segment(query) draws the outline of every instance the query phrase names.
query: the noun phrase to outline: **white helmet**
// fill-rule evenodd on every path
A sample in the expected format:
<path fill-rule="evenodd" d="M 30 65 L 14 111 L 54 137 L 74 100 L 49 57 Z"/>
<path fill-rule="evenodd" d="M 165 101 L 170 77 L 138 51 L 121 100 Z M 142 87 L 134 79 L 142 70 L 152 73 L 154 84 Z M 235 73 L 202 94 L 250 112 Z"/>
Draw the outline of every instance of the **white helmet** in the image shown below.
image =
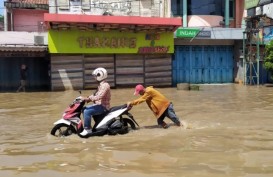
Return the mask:
<path fill-rule="evenodd" d="M 92 74 L 94 76 L 95 76 L 97 81 L 101 81 L 107 78 L 108 74 L 107 75 L 107 70 L 104 68 L 100 67 L 100 68 L 95 69 Z"/>

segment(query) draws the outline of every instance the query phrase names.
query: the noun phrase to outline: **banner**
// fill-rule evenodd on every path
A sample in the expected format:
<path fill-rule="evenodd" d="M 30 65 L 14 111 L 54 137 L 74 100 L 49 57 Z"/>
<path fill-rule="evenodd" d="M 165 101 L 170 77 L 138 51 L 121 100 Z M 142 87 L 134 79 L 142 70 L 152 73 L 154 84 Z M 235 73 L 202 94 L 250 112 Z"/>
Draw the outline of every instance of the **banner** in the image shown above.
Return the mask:
<path fill-rule="evenodd" d="M 172 32 L 160 33 L 138 33 L 128 32 L 110 31 L 106 32 L 94 31 L 65 30 L 49 30 L 48 37 L 48 45 L 50 53 L 69 53 L 98 54 L 106 54 L 125 53 L 138 54 L 136 53 L 145 54 L 170 53 L 174 53 L 174 38 Z"/>
<path fill-rule="evenodd" d="M 267 44 L 272 40 L 273 40 L 273 26 L 267 26 L 269 27 L 264 27 L 263 36 L 264 43 Z"/>

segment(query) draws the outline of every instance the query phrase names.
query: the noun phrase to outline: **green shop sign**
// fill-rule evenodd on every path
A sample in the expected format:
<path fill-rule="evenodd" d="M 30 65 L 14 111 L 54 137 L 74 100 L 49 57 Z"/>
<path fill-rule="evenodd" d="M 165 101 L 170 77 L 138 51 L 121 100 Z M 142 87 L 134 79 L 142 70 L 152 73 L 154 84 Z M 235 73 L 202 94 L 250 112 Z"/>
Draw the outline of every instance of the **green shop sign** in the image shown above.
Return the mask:
<path fill-rule="evenodd" d="M 181 38 L 192 38 L 197 36 L 195 35 L 199 35 L 198 34 L 200 30 L 201 29 L 195 28 L 179 28 L 181 29 L 177 29 L 176 32 L 176 37 Z"/>
<path fill-rule="evenodd" d="M 249 9 L 257 6 L 260 0 L 245 0 L 245 9 Z"/>
<path fill-rule="evenodd" d="M 106 32 L 92 31 L 84 31 L 72 30 L 62 31 L 50 30 L 48 34 L 48 45 L 50 53 L 78 53 L 87 54 L 94 53 L 99 54 L 130 53 L 148 54 L 165 53 L 174 53 L 174 40 L 172 32 L 156 34 L 146 33 L 136 33 L 113 31 Z"/>

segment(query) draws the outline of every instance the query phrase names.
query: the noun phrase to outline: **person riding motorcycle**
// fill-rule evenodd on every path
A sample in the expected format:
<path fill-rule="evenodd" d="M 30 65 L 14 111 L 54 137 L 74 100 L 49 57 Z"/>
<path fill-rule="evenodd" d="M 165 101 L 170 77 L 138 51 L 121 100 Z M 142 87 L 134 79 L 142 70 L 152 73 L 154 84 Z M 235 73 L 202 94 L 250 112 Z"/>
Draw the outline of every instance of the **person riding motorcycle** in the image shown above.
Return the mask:
<path fill-rule="evenodd" d="M 94 104 L 85 107 L 83 114 L 84 120 L 84 129 L 80 134 L 83 136 L 85 136 L 91 133 L 92 133 L 91 124 L 91 120 L 92 116 L 102 114 L 106 112 L 110 109 L 110 103 L 111 97 L 110 86 L 108 82 L 106 80 L 108 76 L 107 70 L 104 68 L 100 67 L 96 69 L 95 69 L 92 74 L 95 78 L 96 80 L 99 84 L 96 92 L 93 94 L 85 98 L 83 98 L 87 103 L 89 102 L 93 102 Z"/>

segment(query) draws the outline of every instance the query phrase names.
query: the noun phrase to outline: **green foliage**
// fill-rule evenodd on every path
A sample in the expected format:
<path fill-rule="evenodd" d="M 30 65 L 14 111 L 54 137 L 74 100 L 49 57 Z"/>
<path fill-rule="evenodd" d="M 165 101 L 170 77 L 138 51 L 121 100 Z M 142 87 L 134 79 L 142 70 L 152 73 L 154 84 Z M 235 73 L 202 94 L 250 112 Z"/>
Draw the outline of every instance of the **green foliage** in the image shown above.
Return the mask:
<path fill-rule="evenodd" d="M 265 69 L 271 73 L 271 77 L 273 80 L 273 74 L 272 76 L 273 72 L 273 40 L 271 40 L 270 43 L 269 42 L 266 46 L 266 56 L 264 61 L 264 65 Z"/>
<path fill-rule="evenodd" d="M 4 22 L 4 16 L 0 15 L 0 22 Z"/>

